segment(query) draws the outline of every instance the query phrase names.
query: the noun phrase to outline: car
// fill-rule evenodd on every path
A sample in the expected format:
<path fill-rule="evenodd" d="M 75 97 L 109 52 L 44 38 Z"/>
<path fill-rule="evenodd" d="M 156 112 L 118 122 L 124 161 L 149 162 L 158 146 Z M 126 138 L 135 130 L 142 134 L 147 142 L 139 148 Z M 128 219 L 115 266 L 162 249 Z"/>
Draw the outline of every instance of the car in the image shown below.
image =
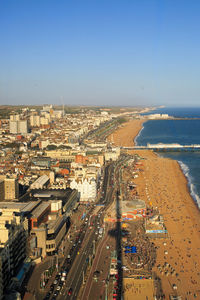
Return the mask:
<path fill-rule="evenodd" d="M 72 288 L 69 288 L 68 292 L 68 296 L 71 296 L 72 292 Z"/>

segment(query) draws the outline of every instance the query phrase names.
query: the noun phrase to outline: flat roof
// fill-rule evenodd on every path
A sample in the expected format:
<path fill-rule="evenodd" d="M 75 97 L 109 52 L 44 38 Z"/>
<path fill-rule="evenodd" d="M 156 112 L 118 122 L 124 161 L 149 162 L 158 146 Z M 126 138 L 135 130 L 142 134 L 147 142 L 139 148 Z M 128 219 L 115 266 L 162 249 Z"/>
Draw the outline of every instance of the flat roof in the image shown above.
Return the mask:
<path fill-rule="evenodd" d="M 50 203 L 44 202 L 40 204 L 32 213 L 31 219 L 32 218 L 38 218 L 43 211 L 48 207 L 50 206 Z"/>
<path fill-rule="evenodd" d="M 50 232 L 51 230 L 55 231 L 60 224 L 64 218 L 63 216 L 59 216 L 54 220 L 48 220 L 46 223 L 48 227 L 47 226 L 48 233 L 52 233 Z"/>
<path fill-rule="evenodd" d="M 33 201 L 41 197 L 44 201 L 46 197 L 46 200 L 62 200 L 64 203 L 67 202 L 68 198 L 73 191 L 71 188 L 68 188 L 60 190 L 54 189 L 43 189 L 45 190 L 35 189 L 31 190 L 31 191 L 28 197 L 26 197 Z"/>
<path fill-rule="evenodd" d="M 36 202 L 30 201 L 28 202 L 0 202 L 0 210 L 6 209 L 9 210 L 24 212 L 26 212 L 30 211 L 37 205 L 38 201 Z"/>
<path fill-rule="evenodd" d="M 154 287 L 154 283 L 153 279 L 137 279 L 130 277 L 128 278 L 123 278 L 123 291 L 124 289 L 123 298 L 125 300 L 133 300 L 131 299 L 138 300 L 145 300 L 143 299 L 153 300 L 155 299 L 154 296 L 155 291 Z"/>
<path fill-rule="evenodd" d="M 10 202 L 0 202 L 0 210 L 6 209 L 17 210 L 15 211 L 20 211 L 28 204 L 26 203 Z"/>

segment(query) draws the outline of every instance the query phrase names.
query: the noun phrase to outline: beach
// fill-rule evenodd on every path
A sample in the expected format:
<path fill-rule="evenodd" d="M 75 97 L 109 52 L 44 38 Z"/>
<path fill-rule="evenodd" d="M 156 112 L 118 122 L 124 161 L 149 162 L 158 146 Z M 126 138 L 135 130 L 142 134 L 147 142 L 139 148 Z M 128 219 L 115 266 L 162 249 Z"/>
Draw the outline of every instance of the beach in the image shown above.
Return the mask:
<path fill-rule="evenodd" d="M 114 132 L 107 138 L 108 141 L 113 142 L 114 142 L 115 145 L 122 146 L 134 146 L 134 137 L 136 137 L 142 128 L 142 124 L 144 123 L 144 120 L 140 119 L 136 119 L 134 120 L 129 121 L 131 122 L 124 123 Z"/>
<path fill-rule="evenodd" d="M 138 178 L 134 179 L 140 199 L 145 200 L 146 204 L 158 209 L 160 214 L 163 218 L 168 234 L 168 238 L 163 238 L 151 239 L 156 247 L 156 262 L 153 270 L 161 281 L 163 293 L 168 300 L 170 295 L 175 294 L 180 296 L 184 299 L 200 299 L 200 263 L 199 259 L 200 255 L 200 213 L 189 192 L 187 181 L 177 161 L 165 158 L 161 158 L 150 150 L 135 150 L 130 153 L 137 154 L 144 159 L 142 161 L 142 170 L 139 174 Z M 123 125 L 110 136 L 111 141 L 116 145 L 121 146 L 134 146 L 133 140 L 142 128 L 143 120 L 133 120 Z"/>

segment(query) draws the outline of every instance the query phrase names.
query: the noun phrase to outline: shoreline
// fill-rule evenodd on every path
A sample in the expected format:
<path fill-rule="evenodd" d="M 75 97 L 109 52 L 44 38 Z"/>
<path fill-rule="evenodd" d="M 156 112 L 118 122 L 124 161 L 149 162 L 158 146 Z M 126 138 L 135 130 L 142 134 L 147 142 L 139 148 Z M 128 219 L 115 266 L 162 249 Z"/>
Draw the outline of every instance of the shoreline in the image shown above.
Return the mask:
<path fill-rule="evenodd" d="M 178 161 L 170 158 L 162 157 L 150 150 L 134 150 L 128 152 L 131 154 L 138 154 L 145 159 L 143 162 L 143 172 L 140 171 L 138 179 L 133 179 L 137 187 L 138 193 L 141 199 L 148 203 L 151 201 L 153 206 L 158 208 L 161 215 L 163 216 L 165 224 L 169 234 L 169 238 L 163 243 L 163 239 L 152 239 L 157 248 L 157 256 L 156 263 L 153 270 L 161 280 L 164 294 L 168 300 L 170 294 L 174 294 L 173 283 L 177 288 L 177 295 L 181 295 L 185 299 L 194 299 L 197 294 L 200 300 L 200 265 L 198 261 L 200 254 L 200 212 L 198 207 L 190 192 L 188 179 L 184 173 Z M 128 123 L 121 129 L 116 131 L 115 135 L 117 138 L 114 142 L 120 141 L 120 145 L 128 146 L 125 136 L 129 135 L 129 141 L 131 135 L 132 141 L 131 146 L 135 143 L 134 139 L 140 134 L 143 122 L 139 123 L 134 119 L 137 130 L 132 131 L 133 124 Z M 170 275 L 170 272 L 162 271 L 157 267 L 167 264 L 175 269 L 177 276 Z"/>
<path fill-rule="evenodd" d="M 200 199 L 196 191 L 195 190 L 195 186 L 190 175 L 189 174 L 189 167 L 183 162 L 170 157 L 167 157 L 164 155 L 154 152 L 158 157 L 166 158 L 171 159 L 178 162 L 180 168 L 187 181 L 188 191 L 190 195 L 193 200 L 195 205 L 196 205 L 198 210 L 200 210 Z M 147 122 L 149 120 L 144 120 L 144 121 L 141 128 L 137 134 L 133 139 L 133 144 L 136 145 L 137 145 L 137 139 L 141 134 L 141 133 L 144 128 L 143 124 Z M 193 191 L 192 186 L 194 186 L 194 190 Z M 184 168 L 187 168 L 187 170 L 184 170 Z"/>
<path fill-rule="evenodd" d="M 194 183 L 193 185 L 192 180 L 189 174 L 189 167 L 184 163 L 181 161 L 177 161 L 179 165 L 182 172 L 186 178 L 188 187 L 188 191 L 190 194 L 193 200 L 195 205 L 197 206 L 198 210 L 200 210 L 200 202 L 199 203 L 197 199 L 199 199 L 200 200 L 198 194 L 194 191 L 192 190 L 192 186 L 194 186 Z M 187 174 L 188 172 L 188 175 L 187 175 L 182 166 L 187 167 L 188 169 Z"/>

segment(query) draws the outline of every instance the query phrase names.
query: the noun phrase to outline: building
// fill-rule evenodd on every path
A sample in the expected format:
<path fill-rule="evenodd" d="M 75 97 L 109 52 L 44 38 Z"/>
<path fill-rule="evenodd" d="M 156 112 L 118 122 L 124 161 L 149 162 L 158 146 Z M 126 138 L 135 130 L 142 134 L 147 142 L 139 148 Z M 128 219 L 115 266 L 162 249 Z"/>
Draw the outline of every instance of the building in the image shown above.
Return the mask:
<path fill-rule="evenodd" d="M 18 114 L 12 114 L 14 115 L 10 115 L 10 121 L 19 121 L 20 119 L 20 115 Z"/>
<path fill-rule="evenodd" d="M 79 202 L 79 194 L 77 190 L 69 188 L 65 188 L 67 189 L 59 190 L 55 189 L 31 190 L 31 196 L 27 199 L 23 199 L 27 201 L 30 200 L 40 199 L 43 201 L 51 201 L 51 203 L 55 201 L 58 202 L 62 199 L 62 210 L 64 214 L 68 217 L 70 216 L 73 210 L 74 209 L 78 206 Z M 51 204 L 51 212 L 55 213 L 55 206 Z M 60 212 L 58 209 L 58 214 L 60 214 Z"/>
<path fill-rule="evenodd" d="M 7 200 L 14 200 L 19 198 L 19 187 L 18 180 L 15 178 L 5 178 L 4 181 L 4 199 Z"/>
<path fill-rule="evenodd" d="M 6 237 L 12 236 L 9 232 L 4 230 L 4 227 L 16 221 L 18 225 L 20 225 L 26 233 L 30 233 L 30 235 L 27 239 L 27 248 L 26 250 L 32 258 L 37 258 L 41 256 L 51 255 L 55 254 L 66 233 L 66 231 L 69 225 L 69 217 L 74 209 L 78 206 L 78 192 L 75 190 L 68 189 L 64 190 L 32 190 L 29 196 L 27 193 L 23 200 L 25 202 L 0 202 L 0 237 L 0 244 L 5 241 Z M 1 271 L 0 272 L 0 291 L 1 289 L 1 284 L 2 280 Z M 0 261 L 0 269 L 1 267 L 1 259 Z M 1 231 L 2 227 L 4 231 Z M 17 240 L 16 243 L 18 245 Z"/>
<path fill-rule="evenodd" d="M 53 198 L 52 191 L 50 191 L 45 194 L 44 193 L 40 194 L 34 194 L 34 197 L 43 198 L 39 206 L 38 206 L 32 211 L 30 220 L 31 228 L 30 235 L 35 241 L 34 247 L 32 247 L 32 256 L 42 255 L 44 257 L 47 255 L 53 255 L 57 252 L 58 248 L 62 241 L 66 233 L 66 231 L 69 225 L 68 212 L 67 214 L 68 209 L 72 210 L 77 201 L 77 192 L 75 199 L 73 195 L 73 191 L 70 191 L 70 194 L 68 200 L 63 209 L 62 204 L 62 200 L 50 200 Z M 62 209 L 65 213 L 62 216 Z M 50 199 L 46 202 L 45 199 Z M 73 206 L 70 205 L 73 203 Z M 59 193 L 56 194 L 59 195 Z"/>
<path fill-rule="evenodd" d="M 149 114 L 151 115 L 147 115 L 148 119 L 167 119 L 171 117 L 167 114 Z"/>
<path fill-rule="evenodd" d="M 30 126 L 33 127 L 40 127 L 40 116 L 38 115 L 31 115 L 30 118 Z"/>
<path fill-rule="evenodd" d="M 47 255 L 54 255 L 56 252 L 66 233 L 68 219 L 64 216 L 57 216 L 55 219 L 46 221 L 45 223 L 41 223 L 39 226 L 32 228 L 31 232 L 31 236 L 37 237 L 36 238 L 36 247 L 38 253 L 38 249 L 42 250 L 40 252 L 43 257 Z"/>
<path fill-rule="evenodd" d="M 36 166 L 39 166 L 41 168 L 45 168 L 49 169 L 51 165 L 51 159 L 47 157 L 34 157 L 32 160 L 32 164 Z"/>
<path fill-rule="evenodd" d="M 70 188 L 73 189 L 77 189 L 80 194 L 80 201 L 86 202 L 91 201 L 95 201 L 96 199 L 97 191 L 97 187 L 96 180 L 93 178 L 82 179 L 84 178 L 80 179 L 76 179 L 78 180 L 73 179 L 70 184 Z"/>
<path fill-rule="evenodd" d="M 10 120 L 10 133 L 13 134 L 17 134 L 18 132 L 18 121 Z"/>
<path fill-rule="evenodd" d="M 118 147 L 114 148 L 110 149 L 112 150 L 107 150 L 105 153 L 105 161 L 111 161 L 109 160 L 115 161 L 119 158 L 120 154 L 120 148 Z"/>
<path fill-rule="evenodd" d="M 28 132 L 28 124 L 27 120 L 10 120 L 10 133 L 13 134 L 27 134 Z"/>
<path fill-rule="evenodd" d="M 57 150 L 46 150 L 45 153 L 46 156 L 54 159 L 57 159 L 61 161 L 74 162 L 75 160 L 75 155 L 72 154 L 72 151 L 68 150 L 61 150 L 55 149 Z"/>
<path fill-rule="evenodd" d="M 52 170 L 49 174 L 50 182 L 50 184 L 53 184 L 55 181 L 55 174 Z"/>
<path fill-rule="evenodd" d="M 28 132 L 28 124 L 27 120 L 22 120 L 18 121 L 18 133 L 23 134 L 27 134 Z"/>
<path fill-rule="evenodd" d="M 49 183 L 49 177 L 47 175 L 43 175 L 39 177 L 35 182 L 31 184 L 30 189 L 43 189 L 45 186 L 46 188 Z"/>
<path fill-rule="evenodd" d="M 3 201 L 4 199 L 4 180 L 0 180 L 0 201 Z"/>
<path fill-rule="evenodd" d="M 53 116 L 54 118 L 58 118 L 58 119 L 62 118 L 64 114 L 62 110 L 54 110 L 53 112 Z"/>
<path fill-rule="evenodd" d="M 47 105 L 43 106 L 43 111 L 46 112 L 50 112 L 52 110 L 53 106 L 51 105 Z"/>
<path fill-rule="evenodd" d="M 51 210 L 51 204 L 48 202 L 43 202 L 45 203 L 40 203 L 40 205 L 34 209 L 31 215 L 30 221 L 31 225 L 31 229 L 38 228 L 40 228 L 39 227 L 41 223 L 45 223 L 48 219 L 48 216 Z"/>
<path fill-rule="evenodd" d="M 40 117 L 40 123 L 42 126 L 50 124 L 49 123 L 49 119 L 44 117 Z"/>
<path fill-rule="evenodd" d="M 17 212 L 15 212 L 15 209 L 9 208 L 4 207 L 1 211 L 0 220 L 0 299 L 2 299 L 6 288 L 10 285 L 11 278 L 15 276 L 20 266 L 23 262 L 26 257 L 27 245 L 27 232 L 24 228 L 23 223 L 23 217 Z"/>

